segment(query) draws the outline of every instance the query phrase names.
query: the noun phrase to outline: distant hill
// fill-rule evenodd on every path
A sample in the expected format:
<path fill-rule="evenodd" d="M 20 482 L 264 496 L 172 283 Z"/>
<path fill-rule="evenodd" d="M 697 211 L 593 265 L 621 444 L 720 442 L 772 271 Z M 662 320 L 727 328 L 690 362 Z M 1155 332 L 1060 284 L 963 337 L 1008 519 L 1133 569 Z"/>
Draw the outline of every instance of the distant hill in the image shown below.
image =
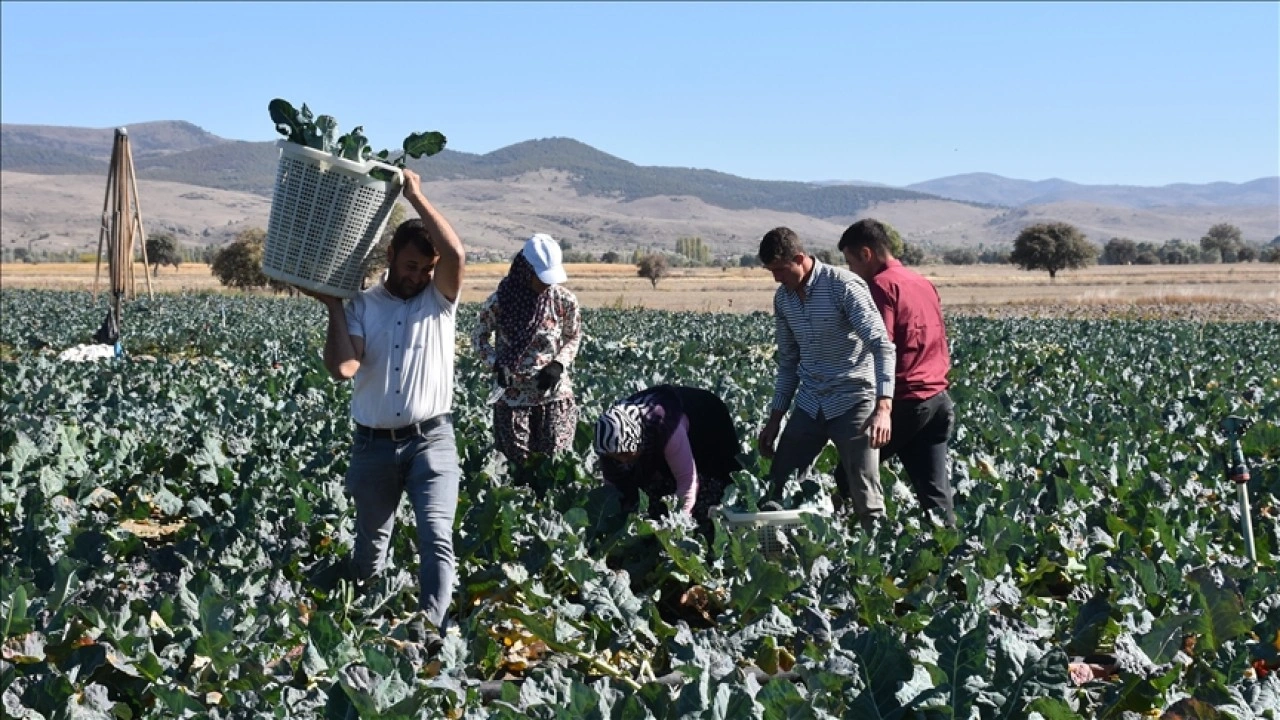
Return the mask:
<path fill-rule="evenodd" d="M 520 142 L 483 155 L 449 151 L 408 163 L 426 179 L 487 180 L 515 177 L 540 170 L 557 170 L 570 174 L 572 187 L 582 195 L 619 198 L 627 201 L 656 196 L 689 196 L 729 210 L 761 209 L 799 213 L 816 217 L 849 217 L 877 202 L 926 199 L 926 193 L 894 188 L 851 186 L 819 186 L 811 183 L 750 180 L 712 170 L 639 166 L 571 139 L 555 138 Z M 274 181 L 277 153 L 274 142 L 238 142 L 221 139 L 187 122 L 142 123 L 129 128 L 139 178 L 177 182 L 219 189 L 236 190 L 270 196 Z M 0 126 L 0 170 L 37 174 L 93 174 L 103 172 L 102 160 L 109 158 L 114 130 L 14 125 Z"/>
<path fill-rule="evenodd" d="M 5 124 L 0 126 L 0 142 L 7 156 L 11 150 L 30 147 L 45 151 L 54 151 L 106 161 L 110 158 L 116 128 L 87 128 L 52 126 Z M 229 141 L 214 135 L 191 123 L 180 121 L 157 121 L 126 126 L 135 160 L 150 155 L 175 153 L 224 144 Z M 18 167 L 7 167 L 9 160 L 6 156 L 6 169 L 20 170 Z"/>
<path fill-rule="evenodd" d="M 763 230 L 783 224 L 817 247 L 832 247 L 850 221 L 871 216 L 892 223 L 909 241 L 932 248 L 1007 246 L 1027 224 L 1051 220 L 1075 223 L 1096 244 L 1116 236 L 1157 243 L 1176 237 L 1195 241 L 1215 222 L 1235 223 L 1250 242 L 1268 242 L 1280 233 L 1280 206 L 1277 177 L 1240 184 L 1172 185 L 1161 188 L 1080 185 L 1059 179 L 1033 182 L 979 173 L 943 178 L 903 188 L 839 181 L 803 183 L 752 180 L 706 169 L 640 166 L 568 138 L 524 141 L 483 155 L 447 150 L 409 164 L 424 176 L 430 196 L 442 205 L 472 248 L 505 253 L 531 232 L 547 232 L 587 253 L 673 247 L 678 237 L 699 236 L 720 254 L 754 254 Z M 129 125 L 148 227 L 172 232 L 186 244 L 219 243 L 245 227 L 265 226 L 279 153 L 274 142 L 227 141 L 185 121 Z M 112 130 L 0 124 L 1 243 L 38 249 L 96 249 Z"/>
<path fill-rule="evenodd" d="M 956 200 L 1014 207 L 1064 202 L 1082 202 L 1136 208 L 1179 206 L 1227 206 L 1280 205 L 1280 177 L 1262 178 L 1244 183 L 1173 184 L 1160 187 L 1113 185 L 1083 185 L 1059 179 L 1036 181 L 1012 179 L 988 173 L 970 173 L 931 180 L 907 186 L 908 189 Z"/>
<path fill-rule="evenodd" d="M 1280 177 L 1267 177 L 1244 183 L 1173 184 L 1161 187 L 1080 184 L 1060 179 L 1033 181 L 1008 178 L 988 173 L 972 173 L 935 179 L 899 188 L 868 181 L 825 180 L 812 182 L 757 181 L 706 169 L 640 166 L 566 137 L 524 141 L 483 155 L 447 150 L 439 155 L 409 162 L 425 179 L 490 180 L 516 177 L 539 170 L 558 170 L 569 174 L 573 188 L 582 195 L 617 198 L 626 201 L 659 196 L 688 196 L 725 209 L 759 209 L 794 212 L 822 218 L 849 217 L 872 204 L 938 197 L 981 206 L 1012 207 L 1068 202 L 1083 202 L 1134 208 L 1186 206 L 1280 206 Z M 275 143 L 226 140 L 185 121 L 158 121 L 127 125 L 140 177 L 271 196 L 277 157 Z M 35 174 L 103 174 L 115 129 L 5 124 L 0 126 L 0 169 Z"/>

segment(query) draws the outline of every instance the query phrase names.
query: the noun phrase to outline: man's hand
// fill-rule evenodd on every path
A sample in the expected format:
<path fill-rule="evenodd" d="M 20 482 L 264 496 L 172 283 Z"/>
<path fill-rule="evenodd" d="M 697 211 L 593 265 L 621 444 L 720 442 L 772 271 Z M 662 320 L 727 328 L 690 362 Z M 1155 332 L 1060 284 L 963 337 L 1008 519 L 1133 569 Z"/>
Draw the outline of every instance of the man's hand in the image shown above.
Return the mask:
<path fill-rule="evenodd" d="M 318 300 L 328 308 L 341 307 L 342 303 L 341 299 L 334 296 L 321 293 L 298 286 L 294 286 L 300 293 Z"/>
<path fill-rule="evenodd" d="M 406 199 L 412 200 L 415 196 L 422 197 L 420 176 L 414 171 L 404 167 L 402 170 L 403 180 L 402 193 Z"/>
<path fill-rule="evenodd" d="M 781 418 L 776 416 L 771 416 L 759 434 L 758 439 L 758 446 L 761 456 L 771 459 L 774 457 L 775 445 L 780 427 L 780 422 Z"/>
<path fill-rule="evenodd" d="M 557 361 L 553 361 L 541 369 L 538 373 L 536 379 L 536 385 L 539 391 L 546 392 L 558 383 L 563 372 L 563 367 L 561 363 Z"/>
<path fill-rule="evenodd" d="M 876 408 L 863 426 L 862 431 L 869 436 L 871 449 L 878 449 L 887 445 L 891 436 L 891 400 L 885 398 L 877 399 Z"/>

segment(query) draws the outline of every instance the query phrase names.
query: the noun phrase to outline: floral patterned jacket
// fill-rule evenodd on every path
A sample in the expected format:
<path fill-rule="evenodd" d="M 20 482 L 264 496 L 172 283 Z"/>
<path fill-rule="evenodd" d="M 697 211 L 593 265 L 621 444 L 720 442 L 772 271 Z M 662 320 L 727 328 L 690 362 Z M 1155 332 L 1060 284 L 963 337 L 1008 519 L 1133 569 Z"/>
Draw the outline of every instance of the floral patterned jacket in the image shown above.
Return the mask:
<path fill-rule="evenodd" d="M 517 363 L 508 385 L 500 399 L 509 407 L 528 407 L 573 397 L 571 367 L 577 354 L 581 339 L 581 321 L 579 305 L 576 296 L 561 284 L 548 286 L 545 292 L 552 293 L 551 302 L 553 312 L 536 331 L 528 347 Z M 483 304 L 471 338 L 473 346 L 486 368 L 493 372 L 500 347 L 505 347 L 507 337 L 498 321 L 498 296 L 495 292 Z M 565 368 L 559 382 L 546 392 L 538 390 L 536 383 L 537 372 L 555 360 Z"/>

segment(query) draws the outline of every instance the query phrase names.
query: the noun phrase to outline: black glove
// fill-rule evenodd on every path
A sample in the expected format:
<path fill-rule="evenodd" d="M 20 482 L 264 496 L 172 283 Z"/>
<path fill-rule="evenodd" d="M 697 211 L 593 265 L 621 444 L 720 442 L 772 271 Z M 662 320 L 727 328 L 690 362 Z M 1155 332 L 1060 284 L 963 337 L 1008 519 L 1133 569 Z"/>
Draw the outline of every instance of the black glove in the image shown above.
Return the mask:
<path fill-rule="evenodd" d="M 554 361 L 541 368 L 536 378 L 536 385 L 539 391 L 545 392 L 554 386 L 559 381 L 563 371 L 563 367 L 561 363 Z"/>
<path fill-rule="evenodd" d="M 499 387 L 506 388 L 510 386 L 510 378 L 508 370 L 505 367 L 499 366 L 495 368 L 495 379 Z"/>

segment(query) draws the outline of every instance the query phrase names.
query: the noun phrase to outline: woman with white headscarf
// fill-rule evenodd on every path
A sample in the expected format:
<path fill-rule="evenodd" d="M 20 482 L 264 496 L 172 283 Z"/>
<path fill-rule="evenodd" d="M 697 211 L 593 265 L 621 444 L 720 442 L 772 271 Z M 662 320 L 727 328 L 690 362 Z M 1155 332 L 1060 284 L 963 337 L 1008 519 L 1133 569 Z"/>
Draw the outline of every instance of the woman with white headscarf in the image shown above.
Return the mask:
<path fill-rule="evenodd" d="M 594 446 L 605 481 L 622 492 L 625 507 L 630 511 L 638 501 L 638 491 L 643 490 L 651 497 L 674 495 L 678 509 L 700 521 L 706 521 L 708 508 L 719 503 L 725 488 L 732 483 L 731 473 L 742 468 L 736 457 L 740 448 L 737 433 L 728 409 L 718 397 L 705 390 L 684 386 L 660 385 L 639 392 L 609 407 L 596 422 Z"/>
<path fill-rule="evenodd" d="M 495 392 L 498 396 L 494 404 L 494 432 L 497 449 L 520 471 L 532 453 L 550 454 L 571 447 L 578 413 L 569 372 L 581 341 L 581 323 L 578 299 L 563 284 L 567 277 L 561 261 L 561 249 L 549 235 L 535 234 L 527 241 L 496 290 L 482 306 L 471 339 L 483 364 L 494 373 Z"/>

